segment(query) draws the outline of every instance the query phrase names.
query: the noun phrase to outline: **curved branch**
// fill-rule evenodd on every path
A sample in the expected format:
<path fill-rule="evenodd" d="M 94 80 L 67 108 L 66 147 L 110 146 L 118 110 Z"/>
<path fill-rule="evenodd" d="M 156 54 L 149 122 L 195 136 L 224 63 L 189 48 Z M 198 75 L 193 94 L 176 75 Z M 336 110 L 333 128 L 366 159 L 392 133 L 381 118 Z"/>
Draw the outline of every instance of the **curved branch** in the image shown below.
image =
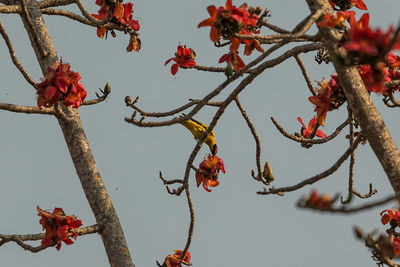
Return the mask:
<path fill-rule="evenodd" d="M 9 38 L 3 25 L 1 21 L 0 22 L 0 33 L 4 39 L 9 51 L 12 61 L 17 68 L 23 76 L 27 82 L 33 86 L 35 86 L 35 82 L 30 76 L 24 68 L 16 56 L 13 46 Z"/>
<path fill-rule="evenodd" d="M 305 138 L 303 137 L 290 134 L 272 117 L 271 118 L 271 119 L 274 124 L 281 134 L 290 139 L 297 142 L 301 143 L 320 144 L 325 143 L 331 140 L 337 136 L 342 130 L 342 129 L 349 124 L 348 120 L 344 121 L 341 125 L 339 125 L 333 133 L 325 138 L 321 139 L 313 139 Z"/>
<path fill-rule="evenodd" d="M 262 174 L 261 163 L 260 154 L 261 156 L 261 148 L 260 139 L 258 135 L 252 122 L 247 113 L 241 104 L 238 95 L 235 99 L 236 104 L 238 108 L 246 122 L 253 136 L 254 140 L 256 144 L 256 163 L 258 174 L 257 176 L 253 176 L 255 179 L 261 181 L 263 176 Z"/>
<path fill-rule="evenodd" d="M 75 0 L 75 2 L 80 10 L 83 16 L 97 27 L 101 27 L 108 23 L 110 20 L 110 18 L 108 17 L 103 20 L 98 20 L 91 16 L 91 15 L 86 9 L 81 0 Z"/>
<path fill-rule="evenodd" d="M 75 3 L 75 0 L 42 0 L 44 1 L 39 1 L 38 4 L 39 8 L 42 9 L 46 8 L 53 7 L 65 6 L 70 4 Z"/>
<path fill-rule="evenodd" d="M 276 188 L 271 187 L 268 191 L 264 187 L 264 191 L 260 191 L 256 193 L 262 195 L 275 194 L 281 194 L 285 192 L 288 192 L 297 190 L 305 186 L 305 185 L 312 184 L 322 179 L 327 177 L 336 171 L 341 165 L 348 157 L 357 147 L 358 145 L 362 140 L 363 135 L 364 134 L 360 133 L 355 141 L 339 159 L 328 169 L 323 172 L 316 175 L 312 177 L 302 181 L 299 183 L 295 185 L 286 187 Z"/>
<path fill-rule="evenodd" d="M 63 16 L 89 26 L 98 27 L 97 24 L 90 21 L 84 17 L 69 11 L 58 9 L 43 9 L 41 10 L 42 14 L 49 15 Z M 108 30 L 113 30 L 124 31 L 125 27 L 115 24 L 110 22 L 100 26 L 105 28 Z"/>

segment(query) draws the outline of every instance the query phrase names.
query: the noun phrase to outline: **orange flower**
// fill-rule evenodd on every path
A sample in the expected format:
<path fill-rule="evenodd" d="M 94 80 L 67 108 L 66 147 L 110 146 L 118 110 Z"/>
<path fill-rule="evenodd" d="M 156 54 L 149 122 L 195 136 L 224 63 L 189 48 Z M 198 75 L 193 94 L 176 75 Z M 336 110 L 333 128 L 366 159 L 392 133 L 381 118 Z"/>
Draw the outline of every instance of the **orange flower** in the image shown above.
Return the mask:
<path fill-rule="evenodd" d="M 310 136 L 314 129 L 316 122 L 316 120 L 315 115 L 310 121 L 307 128 L 306 127 L 301 118 L 299 116 L 297 119 L 302 125 L 303 126 L 301 129 L 301 135 L 306 138 L 307 138 Z M 326 138 L 327 136 L 322 130 L 318 129 L 316 133 L 316 136 L 323 138 Z"/>
<path fill-rule="evenodd" d="M 384 224 L 384 225 L 388 223 L 392 220 L 395 220 L 399 225 L 400 223 L 400 211 L 396 209 L 386 210 L 388 209 L 384 210 L 379 214 L 382 216 L 381 219 L 382 224 Z"/>
<path fill-rule="evenodd" d="M 337 13 L 336 15 L 332 14 L 325 14 L 324 16 L 324 20 L 316 24 L 320 27 L 325 27 L 334 28 L 336 27 L 340 29 L 345 28 L 345 21 L 349 19 L 349 18 L 353 16 L 354 18 L 355 12 L 353 11 L 337 11 Z"/>
<path fill-rule="evenodd" d="M 330 109 L 331 102 L 332 102 L 330 98 L 332 89 L 326 79 L 324 78 L 322 82 L 319 82 L 320 88 L 317 95 L 309 97 L 309 101 L 315 105 L 316 105 L 315 110 L 317 113 L 317 119 L 320 125 L 324 127 L 324 124 L 327 113 Z"/>
<path fill-rule="evenodd" d="M 175 53 L 175 57 L 167 60 L 164 65 L 166 65 L 172 60 L 176 62 L 176 63 L 171 66 L 171 70 L 172 76 L 176 74 L 178 70 L 178 67 L 183 68 L 192 68 L 196 66 L 195 60 L 196 54 L 191 48 L 186 48 L 186 46 L 181 46 L 180 44 L 177 48 L 177 52 Z"/>
<path fill-rule="evenodd" d="M 45 231 L 45 236 L 41 243 L 42 246 L 51 246 L 57 244 L 55 249 L 60 250 L 62 242 L 63 242 L 67 245 L 73 244 L 73 242 L 70 238 L 77 239 L 77 234 L 72 230 L 81 226 L 82 226 L 81 220 L 76 219 L 75 215 L 66 216 L 62 208 L 55 208 L 52 214 L 51 213 L 41 210 L 39 206 L 37 206 L 38 215 L 41 216 L 40 223 Z"/>
<path fill-rule="evenodd" d="M 183 250 L 174 250 L 175 253 L 172 255 L 168 255 L 165 259 L 165 263 L 166 267 L 182 267 L 181 260 Z M 190 252 L 187 251 L 184 258 L 182 259 L 182 263 L 184 263 L 186 265 L 191 265 L 190 261 L 191 259 L 191 257 Z"/>
<path fill-rule="evenodd" d="M 318 191 L 314 189 L 313 189 L 311 194 L 306 201 L 306 205 L 312 207 L 314 207 L 322 209 L 330 209 L 332 205 L 332 198 L 327 194 L 319 195 Z"/>
<path fill-rule="evenodd" d="M 61 63 L 56 63 L 53 67 L 49 67 L 44 79 L 41 83 L 35 84 L 37 91 L 38 99 L 37 104 L 40 109 L 43 106 L 47 107 L 51 107 L 60 100 L 64 100 L 62 103 L 66 106 L 72 105 L 74 108 L 78 108 L 85 98 L 87 94 L 83 86 L 79 81 L 81 77 L 78 72 L 74 72 L 70 70 L 70 65 Z"/>
<path fill-rule="evenodd" d="M 200 172 L 196 172 L 196 178 L 197 186 L 199 187 L 202 182 L 203 186 L 206 191 L 211 192 L 211 190 L 207 187 L 215 187 L 219 185 L 219 182 L 217 181 L 220 169 L 223 173 L 225 173 L 224 164 L 222 159 L 215 155 L 208 154 L 200 164 L 199 167 Z"/>

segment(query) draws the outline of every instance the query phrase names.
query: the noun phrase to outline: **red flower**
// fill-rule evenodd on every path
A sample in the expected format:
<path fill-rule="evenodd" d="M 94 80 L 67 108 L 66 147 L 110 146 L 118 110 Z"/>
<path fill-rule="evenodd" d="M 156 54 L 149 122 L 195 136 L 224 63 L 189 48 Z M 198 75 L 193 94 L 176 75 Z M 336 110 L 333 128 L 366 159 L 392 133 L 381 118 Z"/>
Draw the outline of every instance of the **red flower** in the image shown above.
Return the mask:
<path fill-rule="evenodd" d="M 330 98 L 332 89 L 326 79 L 323 79 L 323 81 L 319 82 L 320 88 L 317 95 L 309 97 L 309 101 L 315 105 L 316 105 L 315 110 L 317 113 L 317 119 L 320 125 L 324 127 L 324 124 L 327 113 L 330 109 L 330 108 L 332 101 Z"/>
<path fill-rule="evenodd" d="M 332 205 L 332 198 L 327 194 L 319 195 L 318 191 L 314 189 L 313 189 L 311 194 L 306 201 L 306 206 L 314 207 L 322 209 L 330 209 Z"/>
<path fill-rule="evenodd" d="M 229 64 L 232 64 L 233 69 L 237 72 L 241 70 L 245 65 L 245 64 L 238 54 L 238 52 L 231 52 L 227 54 L 225 54 L 219 59 L 219 63 L 226 62 Z"/>
<path fill-rule="evenodd" d="M 62 102 L 66 107 L 71 105 L 75 108 L 79 107 L 81 103 L 85 98 L 87 94 L 83 86 L 79 81 L 81 77 L 78 72 L 74 72 L 70 70 L 70 64 L 65 64 L 61 63 L 57 63 L 52 67 L 48 67 L 48 72 L 45 76 L 45 78 L 42 82 L 35 85 L 37 92 L 38 97 L 37 104 L 40 109 L 43 106 L 50 107 L 60 100 L 64 100 Z"/>
<path fill-rule="evenodd" d="M 297 120 L 301 123 L 303 127 L 301 129 L 301 135 L 306 138 L 307 138 L 310 136 L 314 129 L 314 127 L 316 123 L 316 118 L 314 117 L 310 120 L 307 128 L 300 117 L 298 117 Z M 326 138 L 327 136 L 322 130 L 318 129 L 316 133 L 316 136 L 323 138 Z"/>
<path fill-rule="evenodd" d="M 211 191 L 208 187 L 208 186 L 215 187 L 219 185 L 219 182 L 217 181 L 220 169 L 223 173 L 225 173 L 224 164 L 222 159 L 215 155 L 212 155 L 208 154 L 200 164 L 199 167 L 200 172 L 196 172 L 196 178 L 197 186 L 199 187 L 202 182 L 203 186 L 206 191 L 211 192 Z"/>
<path fill-rule="evenodd" d="M 68 245 L 73 244 L 72 238 L 77 239 L 77 234 L 72 230 L 81 226 L 82 226 L 81 220 L 76 219 L 75 215 L 66 216 L 62 208 L 55 208 L 52 214 L 42 210 L 37 205 L 38 215 L 42 217 L 39 222 L 42 226 L 45 231 L 45 236 L 41 243 L 42 246 L 51 246 L 57 244 L 55 249 L 60 250 L 61 246 L 61 241 Z"/>
<path fill-rule="evenodd" d="M 349 40 L 343 46 L 347 51 L 352 52 L 355 56 L 360 57 L 363 63 L 372 57 L 376 57 L 380 52 L 385 50 L 389 43 L 393 35 L 394 30 L 393 26 L 390 26 L 388 31 L 385 34 L 381 29 L 373 30 L 369 27 L 369 13 L 364 13 L 356 24 L 355 19 L 351 21 L 351 27 L 349 31 Z M 391 49 L 400 49 L 400 38 L 399 36 Z"/>
<path fill-rule="evenodd" d="M 372 92 L 384 94 L 384 96 L 387 92 L 387 89 L 385 85 L 384 86 L 384 82 L 388 82 L 391 81 L 390 74 L 386 68 L 384 63 L 380 62 L 375 65 L 359 65 L 358 68 L 361 77 L 367 90 Z"/>
<path fill-rule="evenodd" d="M 393 250 L 393 251 L 396 255 L 400 255 L 400 239 L 399 237 L 395 237 L 393 236 L 392 244 Z"/>
<path fill-rule="evenodd" d="M 167 60 L 164 65 L 166 65 L 172 60 L 176 62 L 176 63 L 171 66 L 171 70 L 172 76 L 176 74 L 178 70 L 178 67 L 185 68 L 192 68 L 196 66 L 195 60 L 196 54 L 191 48 L 186 48 L 186 46 L 180 46 L 180 44 L 177 48 L 177 52 L 175 53 L 175 57 Z"/>
<path fill-rule="evenodd" d="M 258 20 L 258 16 L 253 10 L 251 14 L 247 9 L 247 4 L 243 4 L 238 8 L 232 4 L 232 0 L 227 0 L 225 5 L 218 8 L 214 5 L 207 7 L 207 10 L 210 15 L 210 18 L 204 20 L 198 24 L 198 27 L 211 26 L 210 39 L 214 42 L 218 42 L 222 35 L 226 39 L 230 39 L 229 37 L 236 33 L 238 33 L 242 30 L 254 31 Z M 239 47 L 240 41 L 235 40 L 231 40 L 232 42 L 230 51 L 233 52 L 238 49 L 233 49 Z"/>
<path fill-rule="evenodd" d="M 382 224 L 384 224 L 384 225 L 388 223 L 392 220 L 395 220 L 399 225 L 400 223 L 400 211 L 398 210 L 393 209 L 389 210 L 385 209 L 387 210 L 383 210 L 380 214 L 382 216 L 381 219 Z"/>
<path fill-rule="evenodd" d="M 335 7 L 337 4 L 342 10 L 346 10 L 351 8 L 354 6 L 362 10 L 367 10 L 367 7 L 363 1 L 364 0 L 349 0 L 343 1 L 333 0 L 329 0 L 330 3 L 332 7 Z"/>
<path fill-rule="evenodd" d="M 345 27 L 345 21 L 349 19 L 351 17 L 355 15 L 355 12 L 353 11 L 337 11 L 337 13 L 336 15 L 332 14 L 325 14 L 324 16 L 324 20 L 316 24 L 320 27 L 326 27 L 333 28 L 335 27 L 340 28 L 340 29 Z"/>
<path fill-rule="evenodd" d="M 130 41 L 127 48 L 126 48 L 128 52 L 134 51 L 139 51 L 140 47 L 140 40 L 137 36 L 136 32 L 140 30 L 140 25 L 138 21 L 133 19 L 133 3 L 129 3 L 123 4 L 121 0 L 117 0 L 113 2 L 105 0 L 97 0 L 95 3 L 101 7 L 97 14 L 92 14 L 93 17 L 99 20 L 103 20 L 108 17 L 109 17 L 112 23 L 118 24 L 122 26 L 128 26 L 132 31 L 128 31 L 131 36 Z M 97 35 L 100 39 L 107 35 L 108 30 L 104 27 L 98 27 L 97 30 Z M 112 30 L 113 37 L 115 37 L 115 34 Z M 136 42 L 132 41 L 136 39 Z"/>
<path fill-rule="evenodd" d="M 397 55 L 391 52 L 390 52 L 386 55 L 385 60 L 388 66 L 392 68 L 399 67 L 400 65 L 400 56 Z"/>
<path fill-rule="evenodd" d="M 165 261 L 166 267 L 182 267 L 181 260 L 183 250 L 173 250 L 176 252 L 172 255 L 168 255 L 165 259 Z M 186 265 L 191 265 L 191 262 L 190 264 L 191 257 L 190 252 L 187 251 L 184 258 L 182 259 L 182 263 L 184 263 Z"/>

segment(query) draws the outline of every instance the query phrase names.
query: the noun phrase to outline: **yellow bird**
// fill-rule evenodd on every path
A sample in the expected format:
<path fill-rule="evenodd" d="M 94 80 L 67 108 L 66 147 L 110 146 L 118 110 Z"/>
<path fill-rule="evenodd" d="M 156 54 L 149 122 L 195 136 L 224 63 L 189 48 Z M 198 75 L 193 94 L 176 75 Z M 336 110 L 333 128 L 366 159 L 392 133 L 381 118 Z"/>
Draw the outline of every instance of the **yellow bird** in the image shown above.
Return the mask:
<path fill-rule="evenodd" d="M 204 132 L 208 129 L 208 126 L 194 119 L 189 119 L 189 120 L 179 123 L 181 124 L 187 128 L 193 135 L 195 140 L 199 140 L 202 136 Z M 215 139 L 215 135 L 213 131 L 211 131 L 204 141 L 209 147 L 212 154 L 213 155 L 214 155 L 218 152 L 217 145 Z"/>

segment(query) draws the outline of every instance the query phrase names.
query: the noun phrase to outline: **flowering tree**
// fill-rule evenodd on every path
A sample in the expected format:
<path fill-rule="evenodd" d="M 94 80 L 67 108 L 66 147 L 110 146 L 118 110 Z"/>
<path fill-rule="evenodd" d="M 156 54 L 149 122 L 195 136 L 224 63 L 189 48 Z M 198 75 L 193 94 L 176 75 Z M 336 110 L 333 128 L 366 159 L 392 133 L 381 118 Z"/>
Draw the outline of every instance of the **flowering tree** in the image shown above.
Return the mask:
<path fill-rule="evenodd" d="M 270 10 L 228 0 L 222 6 L 211 5 L 206 8 L 210 16 L 197 24 L 199 28 L 208 27 L 210 41 L 222 51 L 219 61 L 223 67 L 210 67 L 197 64 L 196 48 L 179 44 L 174 56 L 165 61 L 165 65 L 171 64 L 171 75 L 177 75 L 179 68 L 219 73 L 227 77 L 222 83 L 199 100 L 191 99 L 188 103 L 166 112 L 147 112 L 137 106 L 139 98 L 125 97 L 125 104 L 134 110 L 133 115 L 125 118 L 126 123 L 142 127 L 157 127 L 181 124 L 189 130 L 197 142 L 188 158 L 182 179 L 166 179 L 160 171 L 159 175 L 169 194 L 180 196 L 184 191 L 189 208 L 190 220 L 186 244 L 156 263 L 160 266 L 173 266 L 192 265 L 189 250 L 195 230 L 195 212 L 189 186 L 190 179 L 195 178 L 197 187 L 202 186 L 207 191 L 220 185 L 220 173 L 225 174 L 225 165 L 217 144 L 218 138 L 213 130 L 230 105 L 235 104 L 251 132 L 256 146 L 255 164 L 256 170 L 251 172 L 251 177 L 265 188 L 258 195 L 284 194 L 317 182 L 331 175 L 350 157 L 347 198 L 341 198 L 341 204 L 335 205 L 336 198 L 313 191 L 310 196 L 301 198 L 298 203 L 299 207 L 327 212 L 350 213 L 386 203 L 395 199 L 400 189 L 400 155 L 380 115 L 371 99 L 371 94 L 378 94 L 389 108 L 400 106 L 394 95 L 400 89 L 400 57 L 396 54 L 400 47 L 399 27 L 385 30 L 370 27 L 368 9 L 363 1 L 307 0 L 311 13 L 290 31 L 269 23 Z M 4 26 L 0 22 L 0 31 L 9 51 L 12 61 L 28 83 L 37 91 L 37 106 L 24 106 L 0 102 L 0 109 L 16 112 L 51 115 L 57 118 L 81 184 L 96 220 L 96 224 L 82 228 L 82 221 L 73 215 L 66 215 L 61 207 L 49 212 L 36 207 L 44 233 L 32 235 L 0 235 L 0 245 L 13 241 L 26 250 L 37 252 L 53 246 L 59 251 L 63 243 L 70 245 L 77 236 L 95 233 L 100 234 L 111 266 L 133 266 L 133 262 L 117 215 L 95 163 L 78 112 L 80 106 L 97 104 L 105 100 L 112 90 L 108 82 L 94 100 L 86 100 L 87 93 L 81 81 L 82 77 L 75 69 L 73 62 L 66 63 L 67 55 L 61 60 L 58 55 L 42 18 L 42 14 L 62 16 L 96 28 L 97 37 L 104 39 L 110 34 L 115 38 L 118 31 L 130 35 L 126 52 L 140 51 L 141 43 L 139 36 L 140 24 L 133 16 L 133 4 L 115 0 L 97 0 L 98 12 L 91 14 L 80 0 L 46 0 L 37 2 L 33 0 L 1 0 L 0 13 L 18 14 L 22 19 L 43 74 L 40 82 L 34 81 L 19 61 Z M 275 67 L 290 58 L 295 58 L 311 94 L 308 99 L 316 114 L 306 126 L 301 117 L 296 118 L 302 125 L 299 133 L 290 134 L 275 119 L 271 118 L 278 131 L 284 136 L 308 148 L 331 141 L 348 126 L 349 146 L 330 168 L 298 183 L 283 187 L 274 187 L 275 178 L 270 164 L 261 160 L 261 140 L 239 97 L 242 92 L 267 69 Z M 353 186 L 355 151 L 360 143 L 370 145 L 392 185 L 395 195 L 363 206 L 348 207 L 353 197 L 368 198 L 377 193 L 371 184 L 368 194 L 360 194 Z M 392 259 L 400 253 L 399 234 L 396 230 L 400 222 L 399 211 L 387 209 L 381 212 L 383 225 L 391 225 L 386 234 L 377 239 L 372 235 L 365 235 L 360 229 L 356 230 L 358 237 L 365 240 L 378 264 L 397 266 Z M 321 78 L 317 88 L 313 85 L 300 55 L 316 50 L 316 63 L 332 63 L 336 71 L 329 79 Z M 347 106 L 348 114 L 343 123 L 332 133 L 328 135 L 319 128 L 328 124 L 327 114 Z M 198 112 L 209 107 L 218 108 L 209 124 L 205 124 L 193 118 Z M 210 151 L 196 168 L 194 163 L 204 142 Z M 79 9 L 80 15 L 57 7 L 76 4 Z M 41 240 L 40 246 L 31 246 L 24 241 Z M 318 32 L 312 35 L 308 33 L 313 24 L 318 27 Z M 221 95 L 229 85 L 234 88 L 225 95 Z M 246 57 L 255 54 L 256 58 L 247 63 Z M 267 35 L 261 34 L 267 29 L 276 33 Z M 271 57 L 273 52 L 279 52 L 279 56 Z M 233 167 L 226 170 L 228 175 Z"/>

